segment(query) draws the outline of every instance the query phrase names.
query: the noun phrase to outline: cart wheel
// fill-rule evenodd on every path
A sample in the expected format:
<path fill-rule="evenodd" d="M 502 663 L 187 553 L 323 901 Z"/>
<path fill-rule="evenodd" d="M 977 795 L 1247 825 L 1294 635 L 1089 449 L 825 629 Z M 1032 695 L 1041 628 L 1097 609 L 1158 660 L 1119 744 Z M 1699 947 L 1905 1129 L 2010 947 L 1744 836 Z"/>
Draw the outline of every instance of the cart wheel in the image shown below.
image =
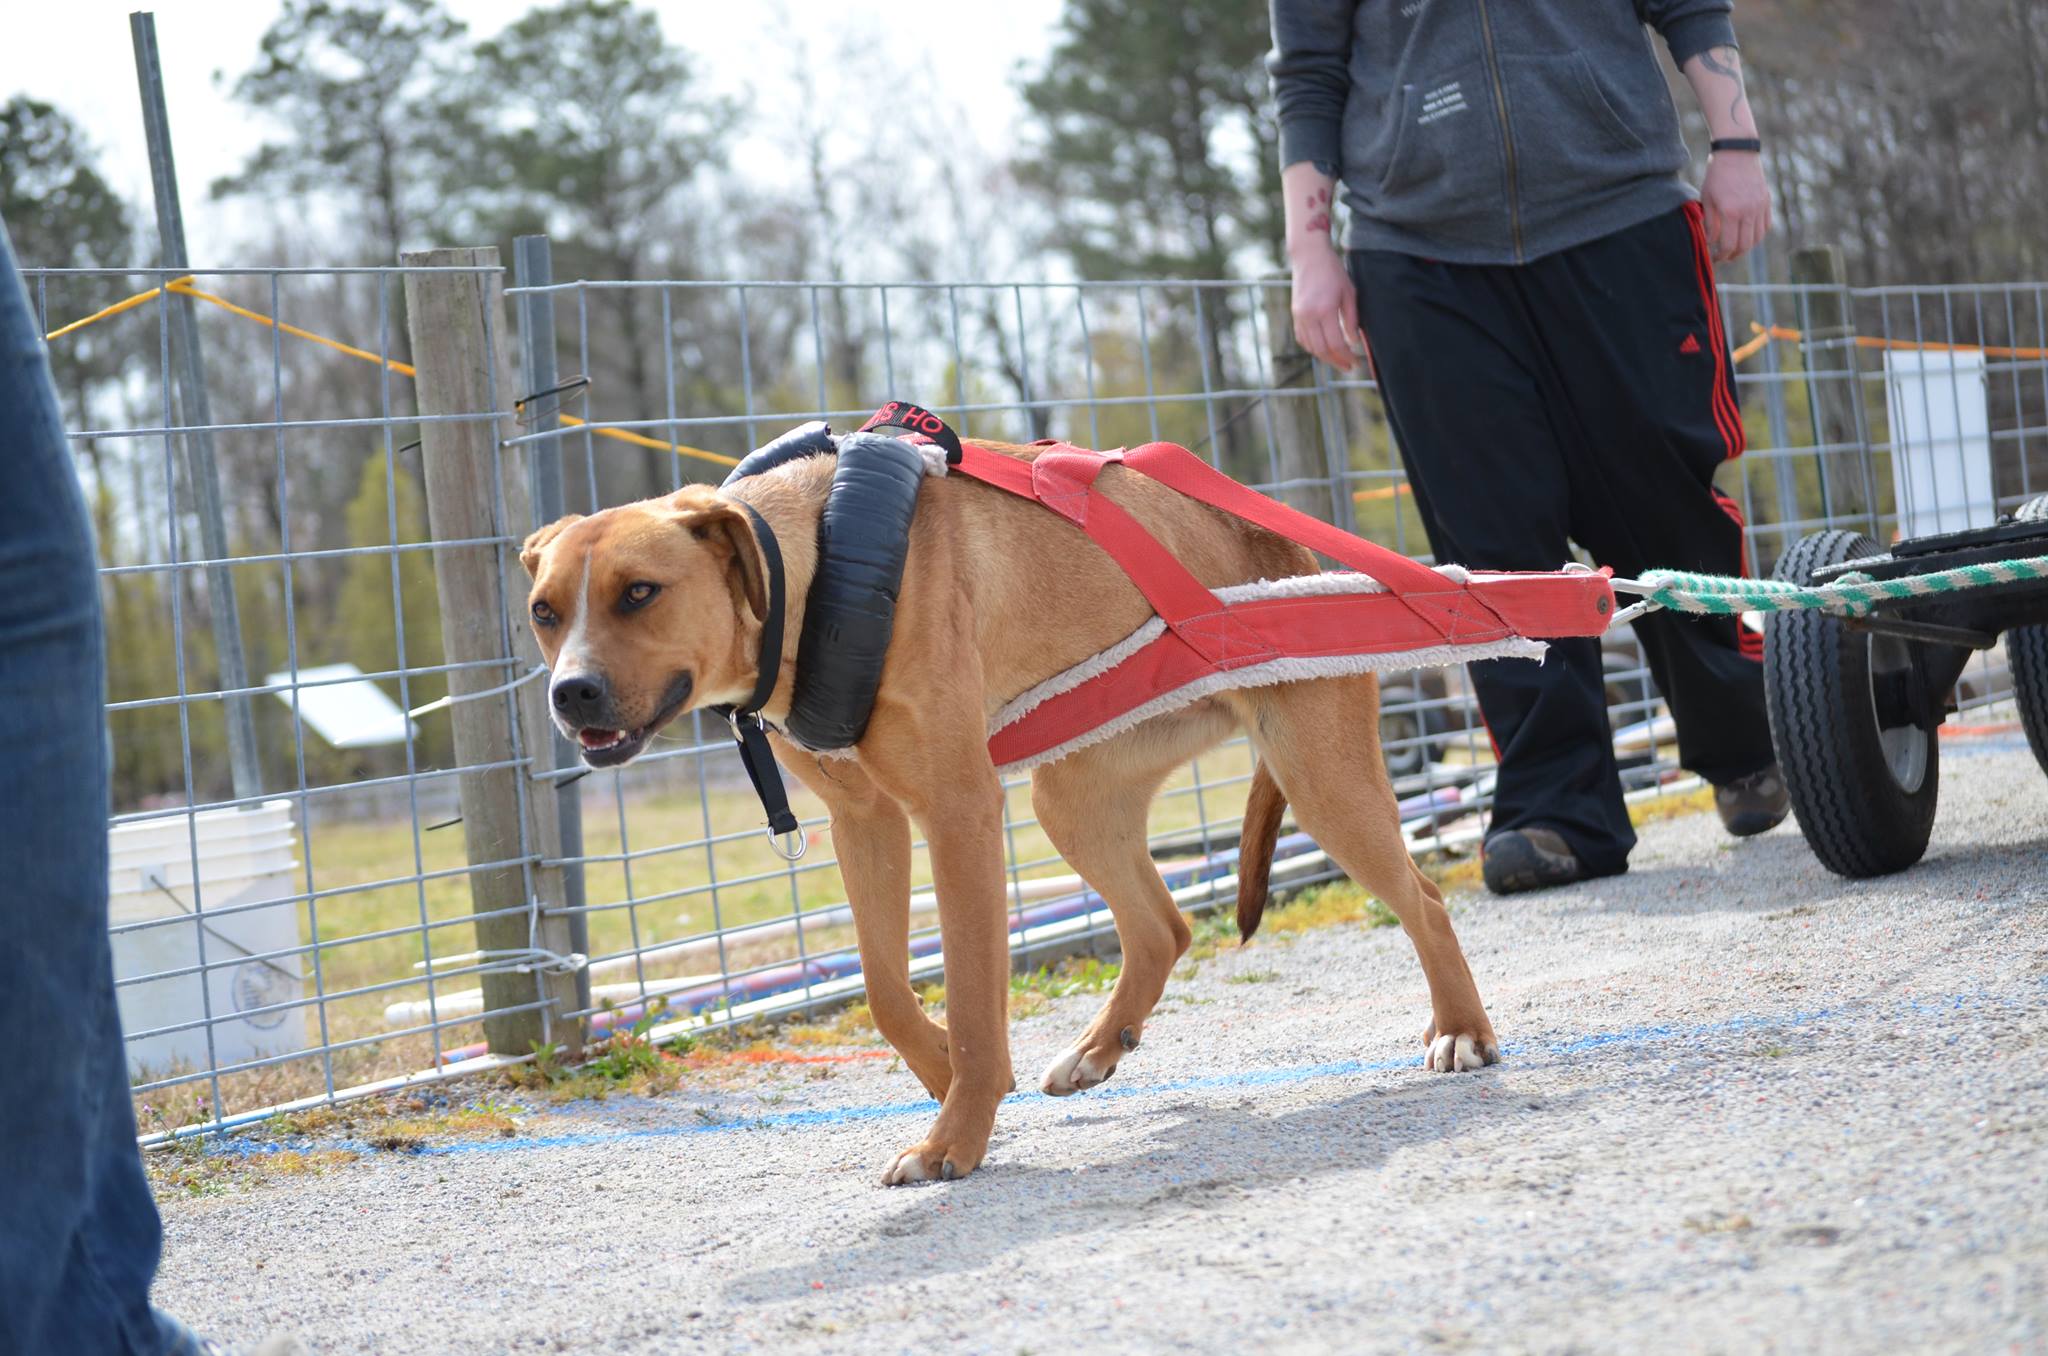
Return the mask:
<path fill-rule="evenodd" d="M 1823 865 L 1842 876 L 1867 877 L 1903 870 L 1923 857 L 1931 833 L 1938 788 L 1937 716 L 1911 708 L 1916 687 L 1910 644 L 1897 638 L 1850 630 L 1840 618 L 1815 610 L 1773 615 L 1767 627 L 1764 672 L 1771 731 L 1795 814 L 1806 839 Z M 1775 577 L 1805 584 L 1817 568 L 1881 553 L 1875 543 L 1855 532 L 1825 531 L 1800 540 L 1780 561 Z"/>
<path fill-rule="evenodd" d="M 2048 772 L 2048 625 L 2037 624 L 2011 628 L 2005 635 L 2007 657 L 2022 725 L 2038 763 Z M 2048 521 L 2048 495 L 2041 495 L 2029 501 L 2016 511 L 2015 517 L 2022 521 Z"/>
<path fill-rule="evenodd" d="M 1421 773 L 1429 763 L 1440 757 L 1446 745 L 1444 712 L 1419 705 L 1429 700 L 1429 694 L 1418 683 L 1397 682 L 1381 687 L 1380 736 L 1384 758 L 1390 777 L 1399 778 Z"/>

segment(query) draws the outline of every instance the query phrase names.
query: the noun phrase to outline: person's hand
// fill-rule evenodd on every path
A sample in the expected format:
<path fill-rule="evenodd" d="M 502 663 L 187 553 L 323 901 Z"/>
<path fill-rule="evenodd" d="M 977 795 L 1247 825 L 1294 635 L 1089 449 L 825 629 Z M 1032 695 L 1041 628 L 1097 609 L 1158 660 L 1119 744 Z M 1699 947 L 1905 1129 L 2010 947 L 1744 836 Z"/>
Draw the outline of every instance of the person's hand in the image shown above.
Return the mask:
<path fill-rule="evenodd" d="M 1744 151 L 1725 151 L 1712 154 L 1700 189 L 1706 237 L 1714 261 L 1717 265 L 1740 257 L 1762 241 L 1770 228 L 1770 200 L 1759 153 Z"/>
<path fill-rule="evenodd" d="M 1345 372 L 1353 370 L 1365 344 L 1359 328 L 1356 291 L 1335 248 L 1325 239 L 1307 242 L 1292 251 L 1292 314 L 1296 340 L 1311 354 Z"/>

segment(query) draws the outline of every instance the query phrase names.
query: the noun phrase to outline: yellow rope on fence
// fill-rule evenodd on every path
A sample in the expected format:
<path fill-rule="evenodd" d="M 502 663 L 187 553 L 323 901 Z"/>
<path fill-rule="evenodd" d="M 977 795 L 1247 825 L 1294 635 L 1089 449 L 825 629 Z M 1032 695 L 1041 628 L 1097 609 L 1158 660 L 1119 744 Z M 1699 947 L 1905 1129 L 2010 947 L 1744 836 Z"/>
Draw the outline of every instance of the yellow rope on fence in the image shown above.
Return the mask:
<path fill-rule="evenodd" d="M 169 283 L 168 289 L 217 306 L 231 313 L 355 358 L 373 363 L 380 363 L 395 372 L 409 376 L 417 375 L 411 365 L 392 359 L 382 358 L 378 355 L 277 320 L 192 286 L 190 278 L 181 278 Z"/>
<path fill-rule="evenodd" d="M 390 359 L 278 320 L 193 286 L 193 279 L 189 276 L 174 279 L 129 297 L 46 334 L 45 341 L 53 341 L 147 303 L 170 291 L 211 304 L 238 316 L 357 359 L 381 365 L 406 377 L 417 375 L 412 365 Z M 601 428 L 591 430 L 598 436 L 728 466 L 738 465 L 738 459 L 696 447 L 656 439 L 629 430 Z M 557 417 L 565 424 L 582 428 L 589 421 L 560 412 Z"/>
<path fill-rule="evenodd" d="M 113 304 L 99 311 L 63 326 L 45 335 L 46 342 L 66 336 L 101 320 L 117 315 L 153 300 L 159 295 L 161 288 L 155 288 L 135 295 Z"/>
<path fill-rule="evenodd" d="M 2048 348 L 2032 348 L 1949 343 L 1933 341 L 1903 340 L 1860 335 L 1852 337 L 1858 348 L 1896 351 L 1949 352 L 1976 352 L 1991 357 L 2039 359 L 2048 357 Z M 1752 322 L 1753 338 L 1733 350 L 1732 359 L 1739 364 L 1773 341 L 1801 341 L 1805 337 L 1802 331 L 1778 325 L 1768 327 Z"/>

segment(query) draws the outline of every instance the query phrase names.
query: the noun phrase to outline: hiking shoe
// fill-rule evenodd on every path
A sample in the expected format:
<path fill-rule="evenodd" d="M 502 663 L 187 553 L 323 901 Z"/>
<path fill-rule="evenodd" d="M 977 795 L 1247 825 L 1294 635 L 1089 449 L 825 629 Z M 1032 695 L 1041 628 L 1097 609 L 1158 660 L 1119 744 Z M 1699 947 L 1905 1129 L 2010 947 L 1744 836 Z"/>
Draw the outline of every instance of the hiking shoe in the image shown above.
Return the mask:
<path fill-rule="evenodd" d="M 1733 836 L 1744 837 L 1763 833 L 1783 822 L 1790 810 L 1789 792 L 1779 766 L 1773 763 L 1760 771 L 1716 787 L 1714 797 L 1717 811 L 1727 831 Z"/>
<path fill-rule="evenodd" d="M 1503 895 L 1573 883 L 1586 878 L 1589 874 L 1561 835 L 1547 828 L 1505 830 L 1484 840 L 1483 878 L 1488 889 L 1494 894 Z"/>

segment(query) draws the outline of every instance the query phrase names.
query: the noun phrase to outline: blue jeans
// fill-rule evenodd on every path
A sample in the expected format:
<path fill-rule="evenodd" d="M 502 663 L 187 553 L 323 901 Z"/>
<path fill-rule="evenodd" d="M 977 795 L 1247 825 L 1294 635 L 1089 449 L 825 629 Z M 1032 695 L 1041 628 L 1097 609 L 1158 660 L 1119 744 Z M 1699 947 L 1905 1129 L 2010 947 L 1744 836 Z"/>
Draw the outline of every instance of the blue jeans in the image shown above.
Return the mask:
<path fill-rule="evenodd" d="M 0 1028 L 8 1046 L 0 1064 L 0 1356 L 64 1352 L 180 1356 L 199 1347 L 183 1325 L 151 1308 L 147 1296 L 161 1250 L 159 1218 L 141 1165 L 114 992 L 108 929 L 108 750 L 103 709 L 106 670 L 92 527 L 62 426 L 38 327 L 0 222 L 0 934 Z"/>

